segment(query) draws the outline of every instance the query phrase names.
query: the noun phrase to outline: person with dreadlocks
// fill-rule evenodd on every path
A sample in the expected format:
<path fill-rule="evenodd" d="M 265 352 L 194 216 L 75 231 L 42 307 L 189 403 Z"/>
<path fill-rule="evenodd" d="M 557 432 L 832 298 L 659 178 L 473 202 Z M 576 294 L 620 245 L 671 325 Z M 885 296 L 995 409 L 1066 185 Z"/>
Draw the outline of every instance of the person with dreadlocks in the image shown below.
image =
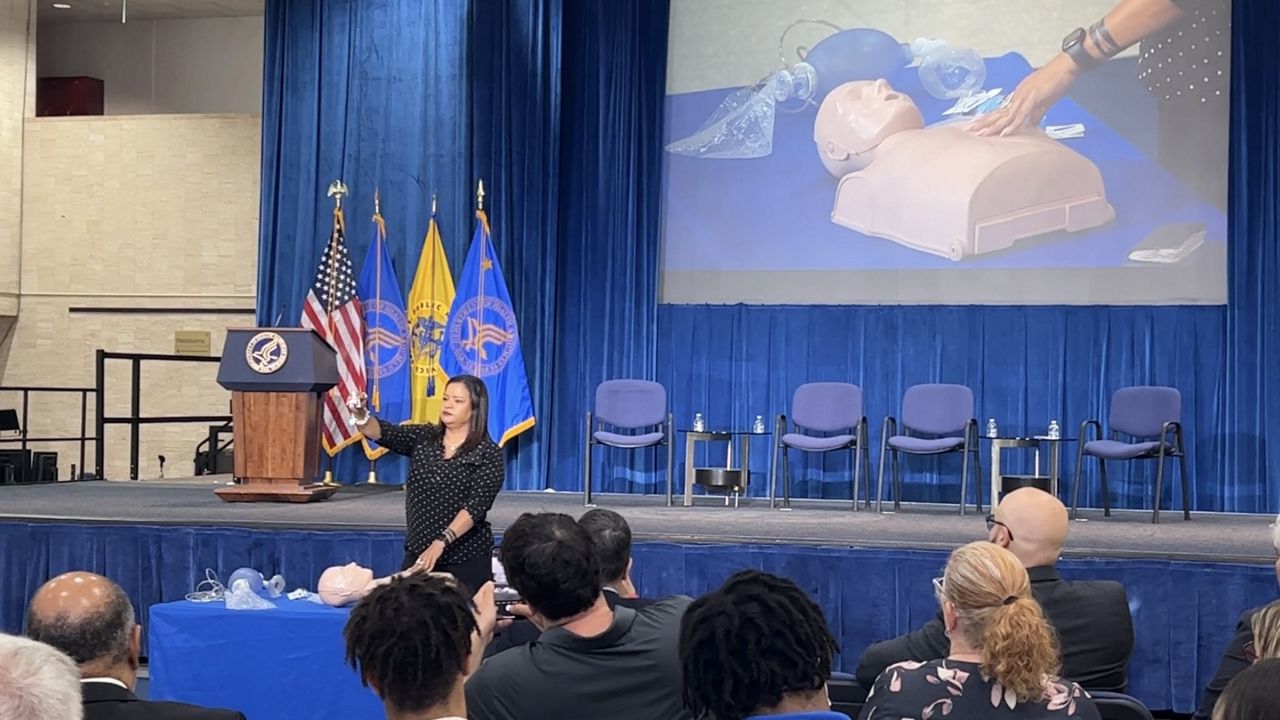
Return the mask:
<path fill-rule="evenodd" d="M 738 720 L 766 715 L 772 720 L 848 720 L 847 715 L 831 712 L 826 685 L 838 647 L 822 613 L 814 601 L 792 581 L 759 571 L 748 570 L 735 573 L 718 589 L 694 601 L 681 622 L 680 645 L 684 703 L 694 716 L 711 720 Z"/>
<path fill-rule="evenodd" d="M 464 682 L 477 668 L 497 621 L 492 582 L 482 586 L 473 599 L 468 598 L 455 579 L 441 574 L 418 573 L 393 577 L 389 583 L 376 588 L 355 607 L 345 628 L 346 660 L 383 702 L 388 720 L 461 720 L 467 717 Z"/>

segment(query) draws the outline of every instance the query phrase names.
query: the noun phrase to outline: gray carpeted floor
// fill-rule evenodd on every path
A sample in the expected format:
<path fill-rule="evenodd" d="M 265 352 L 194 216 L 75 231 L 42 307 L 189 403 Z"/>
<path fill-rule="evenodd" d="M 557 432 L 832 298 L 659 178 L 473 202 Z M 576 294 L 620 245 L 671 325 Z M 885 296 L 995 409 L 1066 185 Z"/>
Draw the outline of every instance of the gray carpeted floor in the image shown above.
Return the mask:
<path fill-rule="evenodd" d="M 0 520 L 19 520 L 178 525 L 205 525 L 328 530 L 403 530 L 403 494 L 395 488 L 370 486 L 346 487 L 328 501 L 303 505 L 223 503 L 212 492 L 222 483 L 203 479 L 178 482 L 96 482 L 0 487 Z M 695 508 L 665 507 L 661 497 L 597 496 L 598 504 L 626 515 L 638 539 L 683 542 L 777 543 L 811 545 L 876 546 L 946 549 L 986 535 L 982 515 L 958 516 L 954 507 L 914 506 L 896 514 L 850 511 L 847 503 L 795 501 L 791 511 L 771 510 L 761 501 L 744 502 L 740 508 L 725 507 L 720 497 L 699 497 Z M 1196 513 L 1191 522 L 1183 522 L 1180 512 L 1164 511 L 1161 525 L 1151 525 L 1149 512 L 1118 512 L 1106 519 L 1100 511 L 1088 510 L 1073 524 L 1066 553 L 1078 556 L 1142 557 L 1253 563 L 1274 563 L 1269 516 Z M 489 517 L 499 531 L 523 512 L 550 511 L 578 514 L 583 511 L 581 494 L 503 492 Z"/>

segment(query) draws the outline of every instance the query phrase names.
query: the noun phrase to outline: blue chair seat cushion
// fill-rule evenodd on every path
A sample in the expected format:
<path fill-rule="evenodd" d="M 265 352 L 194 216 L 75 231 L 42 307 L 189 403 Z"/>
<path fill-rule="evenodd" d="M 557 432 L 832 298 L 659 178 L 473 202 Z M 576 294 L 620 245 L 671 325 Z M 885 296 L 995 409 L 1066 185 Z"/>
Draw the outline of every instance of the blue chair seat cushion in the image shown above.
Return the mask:
<path fill-rule="evenodd" d="M 1087 442 L 1083 449 L 1085 454 L 1105 459 L 1130 459 L 1157 455 L 1162 444 L 1158 441 L 1149 441 L 1134 443 L 1129 443 L 1115 440 L 1106 439 Z M 1165 449 L 1166 453 L 1171 453 L 1174 448 L 1166 444 Z"/>
<path fill-rule="evenodd" d="M 801 450 L 815 452 L 823 452 L 850 447 L 854 441 L 854 436 L 849 434 L 837 435 L 825 437 L 808 435 L 797 433 L 787 433 L 782 436 L 781 441 L 785 446 Z"/>
<path fill-rule="evenodd" d="M 900 435 L 890 437 L 888 442 L 891 448 L 904 452 L 914 454 L 930 454 L 950 452 L 962 447 L 964 443 L 964 437 L 924 438 Z"/>
<path fill-rule="evenodd" d="M 601 444 L 621 448 L 641 448 L 656 445 L 664 439 L 664 434 L 660 432 L 654 432 L 634 434 L 628 434 L 616 433 L 602 430 L 593 433 L 594 439 Z"/>

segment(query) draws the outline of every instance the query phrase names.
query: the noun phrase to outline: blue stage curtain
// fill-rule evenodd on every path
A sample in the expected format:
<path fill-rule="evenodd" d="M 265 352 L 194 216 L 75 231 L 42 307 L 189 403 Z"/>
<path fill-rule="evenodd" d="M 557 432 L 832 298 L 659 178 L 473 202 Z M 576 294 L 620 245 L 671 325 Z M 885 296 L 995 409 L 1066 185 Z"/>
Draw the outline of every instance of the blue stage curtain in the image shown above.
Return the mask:
<path fill-rule="evenodd" d="M 1275 42 L 1274 29 L 1280 26 L 1280 4 L 1267 0 L 1233 0 L 1232 93 L 1229 295 L 1226 337 L 1229 361 L 1226 374 L 1227 402 L 1218 420 L 1224 436 L 1219 474 L 1227 484 L 1223 509 L 1280 511 L 1280 484 L 1265 481 L 1280 475 L 1280 451 L 1272 452 L 1268 442 L 1280 418 L 1280 382 L 1274 370 L 1280 358 L 1280 248 L 1280 234 L 1280 46 Z"/>
<path fill-rule="evenodd" d="M 361 258 L 369 241 L 368 222 L 374 190 L 380 186 L 390 251 L 404 290 L 410 284 L 426 230 L 431 194 L 438 192 L 441 228 L 452 270 L 459 271 L 471 234 L 477 180 L 483 179 L 494 241 L 517 315 L 539 425 L 519 438 L 509 459 L 508 488 L 543 489 L 552 470 L 577 459 L 578 422 L 589 388 L 606 377 L 652 375 L 656 308 L 661 127 L 667 47 L 668 0 L 505 0 L 498 2 L 391 0 L 303 0 L 268 3 L 258 321 L 296 323 L 332 220 L 323 188 L 339 176 L 352 188 L 346 214 L 352 257 Z M 346 451 L 336 465 L 340 482 L 362 481 L 367 465 L 359 451 Z M 379 463 L 380 476 L 394 483 L 403 480 L 403 464 Z"/>
<path fill-rule="evenodd" d="M 534 0 L 526 2 L 475 2 L 470 4 L 468 68 L 471 176 L 484 180 L 493 240 L 516 312 L 537 425 L 509 444 L 507 481 L 509 489 L 542 489 L 547 440 L 553 429 L 548 416 L 548 391 L 552 389 L 555 297 L 558 286 L 557 261 L 561 250 L 558 235 L 561 132 L 561 46 L 564 3 L 560 0 Z M 450 260 L 456 275 L 462 265 Z"/>
<path fill-rule="evenodd" d="M 63 571 L 86 570 L 102 573 L 121 584 L 143 615 L 152 604 L 181 599 L 204 577 L 205 568 L 213 568 L 223 579 L 241 565 L 284 575 L 289 588 L 311 587 L 326 566 L 356 562 L 372 568 L 380 576 L 399 569 L 403 538 L 401 533 L 160 527 L 4 522 L 0 526 L 0 630 L 19 633 L 26 604 L 39 585 Z M 733 572 L 750 566 L 789 577 L 813 595 L 823 610 L 843 650 L 836 669 L 851 673 L 864 647 L 875 641 L 895 636 L 923 624 L 937 612 L 931 582 L 945 564 L 946 552 L 916 550 L 725 544 L 687 545 L 649 542 L 634 546 L 634 579 L 641 594 L 651 598 L 680 593 L 697 596 L 717 586 Z M 1241 611 L 1264 604 L 1276 596 L 1272 567 L 1130 559 L 1066 559 L 1060 565 L 1065 577 L 1114 579 L 1126 585 L 1134 618 L 1137 647 L 1130 668 L 1130 692 L 1152 707 L 1191 712 L 1234 628 Z"/>
<path fill-rule="evenodd" d="M 592 405 L 596 386 L 603 380 L 621 378 L 655 379 L 658 343 L 656 333 L 661 183 L 663 102 L 665 90 L 669 3 L 631 0 L 624 2 L 584 2 L 566 19 L 564 56 L 562 173 L 561 228 L 566 245 L 561 257 L 556 314 L 555 374 L 550 415 L 552 441 L 546 474 L 550 488 L 581 487 L 584 414 Z"/>

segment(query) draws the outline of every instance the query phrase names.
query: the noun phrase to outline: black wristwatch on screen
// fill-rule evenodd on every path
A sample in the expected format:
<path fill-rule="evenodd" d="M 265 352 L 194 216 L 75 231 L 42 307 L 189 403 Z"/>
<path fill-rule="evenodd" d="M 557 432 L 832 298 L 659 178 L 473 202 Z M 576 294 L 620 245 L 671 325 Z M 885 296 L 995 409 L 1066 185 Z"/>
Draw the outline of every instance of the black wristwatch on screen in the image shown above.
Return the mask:
<path fill-rule="evenodd" d="M 1073 61 L 1081 71 L 1091 70 L 1101 65 L 1102 61 L 1096 58 L 1088 52 L 1084 45 L 1087 34 L 1085 28 L 1076 28 L 1063 39 L 1062 49 Z"/>

